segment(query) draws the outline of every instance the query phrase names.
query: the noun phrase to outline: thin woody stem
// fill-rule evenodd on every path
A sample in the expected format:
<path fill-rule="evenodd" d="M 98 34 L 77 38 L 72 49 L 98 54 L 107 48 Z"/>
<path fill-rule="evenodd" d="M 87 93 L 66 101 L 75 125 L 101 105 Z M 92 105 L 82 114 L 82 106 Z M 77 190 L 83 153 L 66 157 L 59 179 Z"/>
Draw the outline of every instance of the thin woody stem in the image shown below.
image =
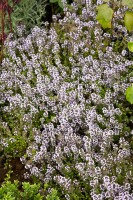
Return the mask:
<path fill-rule="evenodd" d="M 8 12 L 8 17 L 10 28 L 10 32 L 13 32 L 12 29 L 11 13 L 12 12 L 11 8 L 9 4 L 9 1 L 7 0 L 0 0 L 0 16 L 1 14 L 0 19 L 0 25 L 1 29 L 0 38 L 1 45 L 0 54 L 0 64 L 3 56 L 4 41 L 5 39 L 5 31 L 4 33 L 5 25 L 5 18 L 7 13 L 5 12 Z M 12 0 L 13 2 L 13 6 L 21 1 L 22 0 L 18 0 L 14 1 Z"/>
<path fill-rule="evenodd" d="M 4 7 L 2 3 L 2 15 L 1 22 L 2 28 L 2 32 L 1 43 L 2 41 L 1 50 L 1 61 L 3 56 L 3 52 L 4 38 Z"/>
<path fill-rule="evenodd" d="M 4 42 L 4 17 L 5 19 L 4 14 L 4 5 L 2 3 L 2 22 L 1 20 L 2 28 L 2 46 Z"/>
<path fill-rule="evenodd" d="M 9 10 L 7 11 L 8 13 L 10 26 L 10 30 L 12 33 L 12 28 L 11 15 Z M 8 0 L 6 0 L 6 6 L 8 6 Z"/>

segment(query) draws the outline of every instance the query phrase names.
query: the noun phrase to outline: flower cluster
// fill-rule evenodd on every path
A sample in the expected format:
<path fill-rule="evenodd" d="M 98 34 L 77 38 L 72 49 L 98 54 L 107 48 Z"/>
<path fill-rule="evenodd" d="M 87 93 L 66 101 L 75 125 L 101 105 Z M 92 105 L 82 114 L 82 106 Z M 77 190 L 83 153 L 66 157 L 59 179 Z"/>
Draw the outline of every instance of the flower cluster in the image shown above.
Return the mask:
<path fill-rule="evenodd" d="M 96 6 L 89 0 L 87 6 L 83 4 L 82 9 L 77 2 L 72 3 L 70 9 L 66 6 L 64 9 L 65 16 L 62 20 L 59 16 L 53 16 L 54 22 L 49 30 L 36 27 L 32 30 L 31 34 L 26 37 L 21 37 L 14 40 L 11 34 L 6 43 L 6 58 L 3 60 L 0 77 L 0 88 L 3 92 L 0 94 L 1 102 L 7 101 L 8 105 L 3 108 L 3 112 L 9 113 L 18 108 L 21 115 L 21 122 L 24 131 L 27 127 L 27 122 L 31 124 L 30 128 L 34 138 L 28 140 L 28 146 L 25 154 L 21 159 L 22 162 L 29 171 L 28 177 L 34 176 L 45 182 L 52 182 L 63 189 L 63 193 L 68 200 L 76 188 L 83 194 L 89 195 L 94 200 L 99 199 L 133 199 L 133 192 L 131 192 L 133 172 L 133 164 L 131 158 L 132 153 L 130 145 L 129 137 L 132 131 L 125 112 L 129 108 L 125 106 L 125 91 L 132 81 L 131 67 L 133 66 L 133 61 L 125 58 L 121 53 L 113 51 L 113 44 L 109 39 L 109 34 L 105 34 L 96 20 Z M 89 184 L 90 190 L 87 189 L 86 184 Z M 103 1 L 97 1 L 100 5 Z M 116 24 L 115 19 L 112 23 Z"/>

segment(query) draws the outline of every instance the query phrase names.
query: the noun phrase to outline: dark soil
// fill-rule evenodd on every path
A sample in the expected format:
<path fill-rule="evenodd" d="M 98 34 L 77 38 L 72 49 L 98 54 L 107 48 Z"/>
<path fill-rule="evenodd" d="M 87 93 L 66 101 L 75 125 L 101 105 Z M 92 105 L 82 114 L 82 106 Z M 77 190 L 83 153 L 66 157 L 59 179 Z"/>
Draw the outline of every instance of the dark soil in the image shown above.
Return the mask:
<path fill-rule="evenodd" d="M 19 190 L 20 189 L 21 191 L 22 183 L 23 182 L 30 182 L 32 185 L 33 183 L 32 179 L 24 179 L 24 173 L 27 171 L 24 166 L 21 162 L 19 158 L 12 158 L 6 165 L 6 158 L 4 158 L 0 160 L 0 185 L 1 187 L 2 183 L 6 177 L 7 172 L 8 174 L 9 168 L 12 172 L 13 171 L 10 176 L 10 181 L 13 182 L 15 181 L 13 180 L 18 180 L 20 184 Z M 10 169 L 9 167 L 10 165 Z"/>

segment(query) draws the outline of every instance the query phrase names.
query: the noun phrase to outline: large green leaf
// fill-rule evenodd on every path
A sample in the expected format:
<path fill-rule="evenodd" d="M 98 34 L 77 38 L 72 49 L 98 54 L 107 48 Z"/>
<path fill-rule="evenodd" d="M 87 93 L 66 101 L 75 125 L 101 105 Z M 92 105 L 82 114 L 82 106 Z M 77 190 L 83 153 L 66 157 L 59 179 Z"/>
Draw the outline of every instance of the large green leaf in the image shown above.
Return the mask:
<path fill-rule="evenodd" d="M 50 3 L 54 3 L 59 1 L 58 0 L 50 0 Z"/>
<path fill-rule="evenodd" d="M 133 29 L 133 12 L 131 11 L 127 11 L 125 14 L 124 20 L 125 24 L 126 27 L 129 32 L 131 32 Z"/>
<path fill-rule="evenodd" d="M 131 103 L 132 105 L 133 103 L 133 83 L 132 86 L 128 87 L 126 90 L 126 97 L 127 101 Z"/>
<path fill-rule="evenodd" d="M 96 18 L 100 24 L 101 24 L 103 28 L 111 28 L 111 23 L 113 16 L 113 11 L 107 4 L 103 4 L 98 6 L 97 7 L 98 13 L 96 17 Z"/>
<path fill-rule="evenodd" d="M 128 42 L 128 47 L 129 51 L 133 52 L 133 42 Z"/>
<path fill-rule="evenodd" d="M 58 5 L 62 8 L 63 8 L 63 4 L 61 0 L 58 0 Z"/>
<path fill-rule="evenodd" d="M 58 2 L 58 5 L 62 8 L 63 8 L 63 4 L 61 0 L 50 0 L 50 3 L 54 3 Z"/>
<path fill-rule="evenodd" d="M 133 8 L 133 0 L 122 0 L 122 5 L 127 6 L 130 8 Z"/>

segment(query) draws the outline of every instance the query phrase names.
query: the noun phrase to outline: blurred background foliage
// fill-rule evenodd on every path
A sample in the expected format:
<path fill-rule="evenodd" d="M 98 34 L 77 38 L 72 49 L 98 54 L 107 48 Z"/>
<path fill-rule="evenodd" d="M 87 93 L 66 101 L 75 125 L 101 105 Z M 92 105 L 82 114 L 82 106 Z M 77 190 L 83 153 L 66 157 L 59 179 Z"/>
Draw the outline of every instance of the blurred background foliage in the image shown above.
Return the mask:
<path fill-rule="evenodd" d="M 18 26 L 23 25 L 25 26 L 25 32 L 27 36 L 30 33 L 31 29 L 35 27 L 35 26 L 42 27 L 43 27 L 46 21 L 50 22 L 49 23 L 48 28 L 49 28 L 52 22 L 52 15 L 55 15 L 60 12 L 61 18 L 63 18 L 63 8 L 59 2 L 60 1 L 55 0 L 51 2 L 51 0 L 0 0 L 0 63 L 2 62 L 3 54 L 3 47 L 4 41 L 7 36 L 12 31 L 15 35 Z M 67 3 L 70 4 L 74 1 L 72 0 L 67 0 Z M 2 17 L 3 15 L 4 13 L 4 18 Z"/>
<path fill-rule="evenodd" d="M 50 24 L 52 21 L 52 15 L 54 15 L 58 13 L 63 17 L 63 9 L 58 3 L 58 1 L 53 3 L 50 3 L 50 0 L 20 0 L 20 2 L 16 4 L 13 5 L 13 4 L 12 0 L 9 0 L 8 2 L 11 7 L 13 8 L 13 12 L 11 14 L 12 27 L 14 34 L 18 25 L 25 25 L 27 33 L 28 35 L 30 31 L 30 30 L 36 26 L 43 27 L 45 22 L 48 21 Z M 8 21 L 9 21 L 8 16 L 9 15 L 6 15 L 5 24 L 5 32 L 7 32 L 8 33 L 10 29 Z M 70 4 L 74 1 L 71 0 L 67 0 L 67 3 Z"/>

